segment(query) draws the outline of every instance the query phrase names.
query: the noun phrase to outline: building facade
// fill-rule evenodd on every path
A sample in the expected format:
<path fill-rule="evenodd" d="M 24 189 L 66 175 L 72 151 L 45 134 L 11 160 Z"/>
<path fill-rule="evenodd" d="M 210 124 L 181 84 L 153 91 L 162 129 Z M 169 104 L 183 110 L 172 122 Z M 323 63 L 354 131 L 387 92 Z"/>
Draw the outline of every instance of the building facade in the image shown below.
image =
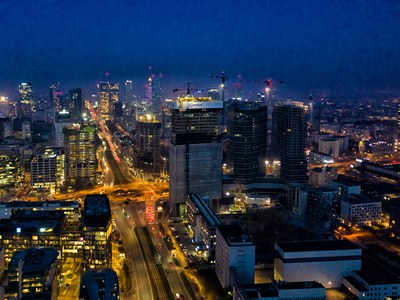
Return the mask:
<path fill-rule="evenodd" d="M 306 115 L 305 108 L 302 103 L 294 102 L 288 102 L 282 105 L 277 105 L 273 107 L 272 120 L 272 135 L 271 146 L 273 154 L 277 156 L 280 160 L 280 176 L 281 178 L 290 182 L 307 182 L 307 162 L 305 153 L 307 132 Z"/>
<path fill-rule="evenodd" d="M 64 135 L 65 159 L 65 180 L 68 188 L 77 189 L 81 189 L 96 185 L 96 171 L 97 167 L 96 150 L 96 127 L 89 125 L 82 125 L 74 124 L 63 129 Z"/>
<path fill-rule="evenodd" d="M 23 117 L 32 118 L 33 114 L 35 111 L 35 107 L 34 96 L 33 92 L 32 83 L 28 83 L 22 82 L 19 85 L 19 111 L 18 116 Z"/>
<path fill-rule="evenodd" d="M 222 189 L 222 154 L 221 131 L 221 114 L 223 106 L 221 101 L 214 101 L 209 98 L 200 98 L 187 97 L 179 99 L 171 105 L 171 119 L 172 133 L 171 142 L 169 146 L 169 176 L 170 206 L 172 214 L 176 216 L 183 216 L 184 212 L 186 197 L 188 194 L 193 193 L 203 196 L 208 196 L 212 201 L 221 199 Z"/>
<path fill-rule="evenodd" d="M 227 130 L 228 132 L 227 167 L 237 184 L 245 184 L 254 182 L 256 176 L 264 176 L 267 145 L 267 107 L 247 102 L 236 101 L 228 106 Z"/>

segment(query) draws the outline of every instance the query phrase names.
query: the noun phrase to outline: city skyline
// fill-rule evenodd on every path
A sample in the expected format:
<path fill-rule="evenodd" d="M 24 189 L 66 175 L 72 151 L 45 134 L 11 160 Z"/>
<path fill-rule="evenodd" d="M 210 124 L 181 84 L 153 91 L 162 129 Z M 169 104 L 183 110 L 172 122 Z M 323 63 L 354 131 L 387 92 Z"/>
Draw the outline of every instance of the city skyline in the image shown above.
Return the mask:
<path fill-rule="evenodd" d="M 283 97 L 301 99 L 311 93 L 325 97 L 334 97 L 375 94 L 392 96 L 399 92 L 397 80 L 400 74 L 400 59 L 395 55 L 400 49 L 400 33 L 392 28 L 398 28 L 400 22 L 396 15 L 400 10 L 400 4 L 393 1 L 366 1 L 317 3 L 310 1 L 289 0 L 284 2 L 270 1 L 259 2 L 251 1 L 186 3 L 182 2 L 168 3 L 164 1 L 128 3 L 121 1 L 114 3 L 106 1 L 100 4 L 93 1 L 58 3 L 25 1 L 19 5 L 4 2 L 0 4 L 2 43 L 7 46 L 0 49 L 0 80 L 3 92 L 14 95 L 19 82 L 33 82 L 38 95 L 45 94 L 50 82 L 61 81 L 63 90 L 80 87 L 91 93 L 95 91 L 95 82 L 104 79 L 107 72 L 111 81 L 135 80 L 135 93 L 142 97 L 147 76 L 153 72 L 163 74 L 162 85 L 163 93 L 170 97 L 172 89 L 191 81 L 201 88 L 215 87 L 219 82 L 208 75 L 225 71 L 229 78 L 228 88 L 241 80 L 237 78 L 240 74 L 247 89 L 259 91 L 261 85 L 247 83 L 247 80 L 260 80 L 269 78 L 286 81 L 280 92 Z"/>

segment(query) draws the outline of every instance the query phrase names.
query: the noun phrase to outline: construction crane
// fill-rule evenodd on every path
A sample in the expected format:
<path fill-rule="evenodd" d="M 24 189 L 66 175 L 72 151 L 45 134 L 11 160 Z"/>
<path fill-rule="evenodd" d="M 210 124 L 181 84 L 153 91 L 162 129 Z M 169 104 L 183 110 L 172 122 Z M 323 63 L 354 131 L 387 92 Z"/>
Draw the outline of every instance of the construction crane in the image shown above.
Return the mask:
<path fill-rule="evenodd" d="M 220 84 L 221 92 L 221 100 L 223 101 L 225 100 L 225 96 L 226 82 L 228 79 L 229 78 L 225 75 L 224 71 L 222 71 L 221 75 L 209 75 L 209 77 L 214 78 L 222 79 L 221 80 L 221 86 Z"/>
<path fill-rule="evenodd" d="M 172 90 L 173 93 L 178 92 L 184 93 L 182 92 L 186 91 L 186 95 L 189 96 L 191 92 L 192 89 L 190 88 L 191 82 L 187 82 L 186 87 L 186 89 L 180 88 L 176 88 Z"/>

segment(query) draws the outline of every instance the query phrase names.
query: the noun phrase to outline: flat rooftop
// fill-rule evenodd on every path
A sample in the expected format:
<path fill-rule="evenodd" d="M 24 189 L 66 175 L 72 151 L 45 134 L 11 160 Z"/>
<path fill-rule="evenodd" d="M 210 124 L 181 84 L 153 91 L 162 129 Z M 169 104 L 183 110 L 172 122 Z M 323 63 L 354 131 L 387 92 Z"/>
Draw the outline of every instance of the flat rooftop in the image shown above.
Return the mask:
<path fill-rule="evenodd" d="M 248 245 L 253 245 L 253 241 L 250 238 L 238 224 L 233 224 L 229 225 L 224 225 L 218 226 L 219 231 L 221 232 L 228 245 L 233 246 L 236 244 L 239 246 Z"/>
<path fill-rule="evenodd" d="M 359 247 L 351 243 L 350 241 L 346 240 L 311 240 L 307 241 L 283 242 L 276 242 L 276 245 L 285 252 L 298 252 L 319 251 L 328 251 L 343 250 L 356 249 L 360 249 Z"/>
<path fill-rule="evenodd" d="M 109 200 L 106 195 L 98 194 L 93 195 L 87 195 L 84 201 L 83 222 L 84 226 L 95 227 L 100 227 L 98 226 L 105 227 L 110 221 L 111 217 L 111 213 Z"/>
<path fill-rule="evenodd" d="M 362 268 L 358 271 L 353 271 L 358 275 L 370 285 L 393 284 L 400 284 L 400 278 L 393 273 L 388 269 L 380 265 L 369 259 L 363 261 Z"/>
<path fill-rule="evenodd" d="M 56 260 L 58 255 L 58 250 L 51 248 L 30 248 L 25 250 L 20 251 L 16 251 L 13 255 L 10 264 L 11 268 L 18 268 L 18 264 L 20 260 L 24 261 L 23 272 L 43 272 L 47 270 Z"/>
<path fill-rule="evenodd" d="M 380 203 L 383 201 L 373 199 L 365 196 L 366 195 L 356 195 L 352 194 L 347 198 L 343 199 L 342 201 L 352 204 L 356 204 L 373 203 Z"/>
<path fill-rule="evenodd" d="M 192 195 L 189 195 L 190 200 L 193 202 L 200 213 L 205 219 L 207 223 L 210 227 L 214 227 L 223 224 L 214 212 L 204 201 L 199 195 L 195 194 L 190 194 Z"/>
<path fill-rule="evenodd" d="M 77 201 L 61 201 L 63 200 L 57 201 L 21 201 L 17 200 L 15 201 L 0 203 L 0 207 L 13 208 L 44 208 L 48 207 L 55 208 L 59 207 L 62 208 L 69 208 L 67 207 L 75 208 L 79 208 L 81 204 Z"/>
<path fill-rule="evenodd" d="M 331 180 L 334 182 L 336 182 L 343 185 L 348 186 L 360 186 L 361 184 L 361 182 L 356 180 L 352 178 L 347 176 L 339 175 L 337 179 Z"/>

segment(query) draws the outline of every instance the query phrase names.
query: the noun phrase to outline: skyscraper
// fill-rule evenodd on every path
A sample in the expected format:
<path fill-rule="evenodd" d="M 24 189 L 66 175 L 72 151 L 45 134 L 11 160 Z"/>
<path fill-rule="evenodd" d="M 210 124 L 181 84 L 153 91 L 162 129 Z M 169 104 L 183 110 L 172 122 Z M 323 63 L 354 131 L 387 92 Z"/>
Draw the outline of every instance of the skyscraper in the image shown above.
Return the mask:
<path fill-rule="evenodd" d="M 253 182 L 256 177 L 261 175 L 265 165 L 266 153 L 267 123 L 267 107 L 254 104 L 256 103 L 236 101 L 228 106 L 228 116 L 227 121 L 228 139 L 227 166 L 231 173 L 236 183 L 241 184 L 245 184 Z"/>
<path fill-rule="evenodd" d="M 101 115 L 103 119 L 108 120 L 112 118 L 113 118 L 114 112 L 114 105 L 119 99 L 119 84 L 117 83 L 104 82 L 100 82 L 98 86 L 98 88 L 100 103 Z"/>
<path fill-rule="evenodd" d="M 77 125 L 75 124 L 64 128 L 65 165 L 65 179 L 67 186 L 76 189 L 81 189 L 92 186 L 96 184 L 96 167 L 97 167 L 95 139 L 96 135 L 96 128 L 93 126 Z"/>
<path fill-rule="evenodd" d="M 154 75 L 152 77 L 151 88 L 152 86 L 152 105 L 154 109 L 155 112 L 157 113 L 161 112 L 161 93 L 160 78 Z"/>
<path fill-rule="evenodd" d="M 273 107 L 272 126 L 272 141 L 271 145 L 273 154 L 279 157 L 281 165 L 280 177 L 290 182 L 307 182 L 307 162 L 305 153 L 307 132 L 306 115 L 305 108 L 302 103 L 296 102 L 288 102 L 281 105 L 277 105 Z"/>
<path fill-rule="evenodd" d="M 34 96 L 33 95 L 32 83 L 27 83 L 23 82 L 19 84 L 19 93 L 20 97 L 19 110 L 19 116 L 22 117 L 27 117 L 32 118 L 33 113 L 35 110 Z"/>
<path fill-rule="evenodd" d="M 82 89 L 78 88 L 74 88 L 76 89 L 73 89 L 68 92 L 69 106 L 69 110 L 72 122 L 73 121 L 78 122 L 78 123 L 82 121 L 82 115 L 84 107 L 84 104 L 82 94 Z"/>
<path fill-rule="evenodd" d="M 172 134 L 171 143 L 169 147 L 170 203 L 171 211 L 173 215 L 180 215 L 183 213 L 186 196 L 190 193 L 195 193 L 203 196 L 207 196 L 212 200 L 221 198 L 222 188 L 222 154 L 221 131 L 221 115 L 223 106 L 222 101 L 215 101 L 205 97 L 193 98 L 195 97 L 189 97 L 181 98 L 171 104 L 171 118 Z"/>
<path fill-rule="evenodd" d="M 60 99 L 62 95 L 62 93 L 59 89 L 59 84 L 58 82 L 54 82 L 50 84 L 49 91 L 49 96 L 50 106 L 53 107 L 55 112 L 57 112 L 61 110 L 61 106 Z"/>
<path fill-rule="evenodd" d="M 134 167 L 147 173 L 158 175 L 160 174 L 160 139 L 161 123 L 156 119 L 154 115 L 146 114 L 148 115 L 140 116 L 136 123 L 135 137 L 136 145 L 134 155 Z"/>
<path fill-rule="evenodd" d="M 130 106 L 134 103 L 132 103 L 133 99 L 133 84 L 132 80 L 126 80 L 124 83 L 124 102 Z"/>

